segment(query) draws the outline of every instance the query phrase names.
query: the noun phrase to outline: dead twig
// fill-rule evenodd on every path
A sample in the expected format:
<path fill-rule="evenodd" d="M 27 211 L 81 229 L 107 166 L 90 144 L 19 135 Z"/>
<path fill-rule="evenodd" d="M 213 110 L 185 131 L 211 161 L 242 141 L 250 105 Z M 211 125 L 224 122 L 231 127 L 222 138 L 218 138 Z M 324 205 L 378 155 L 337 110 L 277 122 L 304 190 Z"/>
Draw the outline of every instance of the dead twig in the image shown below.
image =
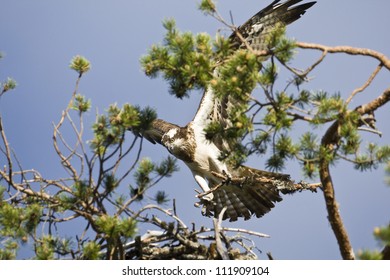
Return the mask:
<path fill-rule="evenodd" d="M 225 212 L 227 209 L 226 205 L 221 211 L 219 214 L 218 219 L 217 218 L 213 218 L 214 229 L 215 235 L 216 248 L 220 256 L 223 260 L 229 260 L 229 255 L 225 248 L 223 247 L 221 239 L 221 231 L 223 216 Z"/>
<path fill-rule="evenodd" d="M 362 86 L 355 89 L 346 100 L 346 104 L 349 104 L 355 96 L 356 95 L 361 92 L 365 90 L 372 82 L 383 67 L 383 65 L 381 62 L 372 73 L 368 79 Z"/>

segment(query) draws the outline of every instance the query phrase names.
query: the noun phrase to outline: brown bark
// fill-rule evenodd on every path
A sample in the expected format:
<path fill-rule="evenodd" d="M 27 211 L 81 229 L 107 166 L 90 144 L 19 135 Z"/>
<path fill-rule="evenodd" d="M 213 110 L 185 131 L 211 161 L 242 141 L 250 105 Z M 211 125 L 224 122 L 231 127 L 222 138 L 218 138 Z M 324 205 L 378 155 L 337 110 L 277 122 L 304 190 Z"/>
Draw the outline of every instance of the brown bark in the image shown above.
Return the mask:
<path fill-rule="evenodd" d="M 321 181 L 323 188 L 324 199 L 325 199 L 329 222 L 337 240 L 340 252 L 343 259 L 347 260 L 351 260 L 355 259 L 355 258 L 352 246 L 350 242 L 348 234 L 341 217 L 338 204 L 335 197 L 334 185 L 333 184 L 329 168 L 329 162 L 325 155 L 333 152 L 332 146 L 337 143 L 337 139 L 338 137 L 337 132 L 339 124 L 336 120 L 329 128 L 322 139 L 322 147 L 324 148 L 324 152 L 320 159 L 319 166 L 319 172 Z"/>
<path fill-rule="evenodd" d="M 358 113 L 362 115 L 373 112 L 380 107 L 384 105 L 388 102 L 390 101 L 390 88 L 387 88 L 380 96 L 368 103 L 358 107 L 355 109 Z"/>
<path fill-rule="evenodd" d="M 333 152 L 333 145 L 337 145 L 339 138 L 338 131 L 339 125 L 339 121 L 335 121 L 328 129 L 323 137 L 321 142 L 324 152 L 320 159 L 319 168 L 320 179 L 323 186 L 323 191 L 330 224 L 337 240 L 342 258 L 350 260 L 355 259 L 354 253 L 348 235 L 347 231 L 343 223 L 339 210 L 338 204 L 335 197 L 334 185 L 333 184 L 329 168 L 329 161 L 327 160 L 325 155 Z M 362 115 L 373 112 L 390 101 L 390 88 L 387 88 L 381 95 L 370 102 L 356 108 L 355 111 Z"/>
<path fill-rule="evenodd" d="M 319 44 L 308 43 L 302 42 L 297 42 L 296 44 L 299 48 L 306 49 L 315 49 L 323 51 L 325 54 L 330 53 L 343 53 L 351 55 L 356 55 L 369 56 L 374 58 L 381 62 L 389 71 L 390 69 L 390 60 L 388 57 L 381 53 L 370 49 L 362 48 L 357 48 L 349 46 L 340 46 L 332 47 Z"/>
<path fill-rule="evenodd" d="M 334 148 L 339 142 L 340 138 L 339 131 L 340 121 L 335 121 L 328 129 L 322 139 L 321 145 L 323 150 L 320 157 L 319 168 L 319 172 L 328 214 L 328 218 L 338 243 L 341 254 L 344 259 L 353 259 L 355 258 L 346 229 L 344 225 L 339 211 L 339 207 L 335 197 L 335 192 L 329 168 L 330 160 L 328 157 L 334 152 Z M 339 46 L 333 47 L 316 44 L 301 42 L 295 43 L 299 48 L 306 49 L 314 49 L 322 51 L 321 57 L 310 67 L 303 73 L 306 75 L 322 62 L 328 53 L 342 53 L 350 55 L 358 55 L 371 57 L 379 61 L 379 64 L 365 83 L 364 85 L 354 90 L 346 100 L 347 105 L 356 94 L 366 89 L 371 83 L 383 67 L 390 71 L 390 59 L 382 53 L 373 50 L 361 48 L 357 48 L 348 46 Z M 373 112 L 390 101 L 390 88 L 387 88 L 381 95 L 370 102 L 354 109 L 358 113 L 362 116 Z"/>

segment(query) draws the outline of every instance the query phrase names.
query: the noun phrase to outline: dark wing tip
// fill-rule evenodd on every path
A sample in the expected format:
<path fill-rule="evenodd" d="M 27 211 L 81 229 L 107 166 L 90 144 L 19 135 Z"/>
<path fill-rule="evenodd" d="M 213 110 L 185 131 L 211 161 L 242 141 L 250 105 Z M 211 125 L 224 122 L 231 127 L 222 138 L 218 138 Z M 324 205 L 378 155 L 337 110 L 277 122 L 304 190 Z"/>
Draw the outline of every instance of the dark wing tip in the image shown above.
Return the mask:
<path fill-rule="evenodd" d="M 286 15 L 286 17 L 284 21 L 285 24 L 289 24 L 297 20 L 303 15 L 307 12 L 306 11 L 316 3 L 315 1 L 311 2 L 310 2 L 299 5 L 291 8 L 287 10 Z"/>
<path fill-rule="evenodd" d="M 255 50 L 263 50 L 264 48 L 263 42 L 266 35 L 279 23 L 287 25 L 297 20 L 311 7 L 317 2 L 313 1 L 297 5 L 299 3 L 303 0 L 290 0 L 280 3 L 280 0 L 276 0 L 266 7 L 258 12 L 242 25 L 237 28 L 239 32 Z M 235 32 L 229 37 L 232 43 L 232 47 L 235 48 L 243 47 L 241 40 Z"/>
<path fill-rule="evenodd" d="M 315 1 L 309 2 L 297 5 L 295 5 L 303 1 L 301 0 L 289 0 L 279 4 L 280 0 L 275 1 L 252 17 L 249 21 L 253 23 L 256 19 L 259 20 L 267 16 L 270 17 L 269 21 L 273 21 L 277 20 L 287 25 L 293 22 L 298 19 L 311 7 L 317 2 Z"/>

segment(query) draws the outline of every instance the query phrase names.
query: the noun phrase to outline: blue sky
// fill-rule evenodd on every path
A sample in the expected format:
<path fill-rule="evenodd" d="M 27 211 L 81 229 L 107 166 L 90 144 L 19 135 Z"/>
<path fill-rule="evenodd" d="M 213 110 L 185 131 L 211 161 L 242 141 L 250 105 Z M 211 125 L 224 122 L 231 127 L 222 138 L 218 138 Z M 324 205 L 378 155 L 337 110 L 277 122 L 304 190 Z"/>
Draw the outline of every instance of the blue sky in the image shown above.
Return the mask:
<path fill-rule="evenodd" d="M 18 89 L 0 98 L 0 109 L 9 140 L 24 167 L 38 169 L 44 176 L 53 177 L 63 174 L 52 147 L 52 122 L 57 121 L 72 92 L 77 74 L 68 68 L 71 57 L 80 54 L 91 60 L 92 68 L 82 80 L 80 92 L 92 100 L 93 110 L 86 116 L 91 124 L 95 117 L 95 107 L 101 112 L 112 103 L 122 104 L 127 103 L 155 107 L 160 118 L 183 126 L 190 121 L 197 108 L 201 95 L 195 91 L 189 99 L 177 100 L 168 94 L 166 82 L 158 79 L 150 80 L 141 72 L 139 59 L 153 44 L 161 42 L 164 32 L 161 22 L 166 18 L 175 18 L 179 29 L 184 31 L 216 33 L 222 26 L 211 17 L 206 17 L 196 8 L 198 1 L 169 0 L 164 2 L 155 0 L 131 1 L 73 0 L 63 1 L 41 0 L 3 0 L 1 4 L 2 12 L 0 19 L 0 50 L 5 56 L 0 62 L 0 80 L 12 77 L 18 82 Z M 272 235 L 270 239 L 256 240 L 258 246 L 263 252 L 259 258 L 266 258 L 264 253 L 270 251 L 276 259 L 340 259 L 337 244 L 329 225 L 321 192 L 316 194 L 302 193 L 288 196 L 263 218 L 237 222 L 226 226 L 247 228 Z M 320 0 L 299 21 L 288 27 L 288 35 L 301 41 L 332 45 L 346 45 L 371 48 L 390 56 L 390 39 L 388 35 L 390 2 L 386 0 L 361 1 L 347 0 Z M 363 248 L 375 248 L 377 244 L 372 237 L 373 227 L 388 224 L 390 213 L 390 189 L 384 185 L 384 172 L 382 167 L 373 172 L 359 173 L 349 164 L 340 164 L 332 168 L 340 210 L 355 250 Z M 306 87 L 313 90 L 322 89 L 331 93 L 339 91 L 346 98 L 355 88 L 362 85 L 376 66 L 378 62 L 366 58 L 335 55 L 327 58 L 312 74 L 313 79 Z M 202 216 L 199 209 L 193 207 L 196 184 L 187 168 L 181 164 L 181 170 L 170 179 L 163 181 L 160 186 L 168 193 L 170 198 L 177 198 L 177 212 L 188 225 L 193 221 L 198 225 L 211 226 L 211 220 Z M 218 1 L 220 13 L 228 19 L 230 10 L 233 14 L 235 23 L 240 24 L 272 1 L 262 0 Z M 352 108 L 377 96 L 388 87 L 389 73 L 382 71 L 370 88 L 356 97 L 351 104 Z M 364 134 L 366 140 L 389 144 L 390 128 L 387 121 L 390 116 L 389 108 L 382 108 L 377 112 L 378 126 L 383 133 L 383 138 Z M 163 147 L 145 143 L 142 154 L 158 161 L 168 154 Z M 300 51 L 293 66 L 302 67 L 310 65 L 320 54 L 316 52 Z M 291 162 L 284 171 L 297 180 L 302 179 L 302 174 L 296 163 Z M 250 165 L 259 168 L 264 167 L 264 160 L 260 158 L 250 159 Z M 281 75 L 281 84 L 289 77 Z M 0 157 L 0 167 L 4 159 Z"/>

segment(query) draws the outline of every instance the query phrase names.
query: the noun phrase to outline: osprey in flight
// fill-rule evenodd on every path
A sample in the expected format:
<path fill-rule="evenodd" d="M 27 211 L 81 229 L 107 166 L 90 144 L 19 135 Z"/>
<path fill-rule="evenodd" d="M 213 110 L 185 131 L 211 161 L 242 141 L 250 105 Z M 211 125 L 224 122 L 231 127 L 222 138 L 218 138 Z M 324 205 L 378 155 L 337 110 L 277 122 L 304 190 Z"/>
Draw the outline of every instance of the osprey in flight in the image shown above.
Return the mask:
<path fill-rule="evenodd" d="M 226 206 L 223 218 L 234 221 L 241 217 L 248 219 L 253 215 L 260 217 L 274 208 L 274 203 L 282 200 L 278 191 L 293 184 L 288 175 L 259 170 L 242 165 L 238 167 L 232 166 L 219 159 L 222 150 L 230 149 L 227 142 L 206 139 L 205 128 L 211 123 L 217 121 L 227 128 L 231 125 L 226 119 L 229 109 L 233 104 L 228 104 L 228 100 L 217 98 L 210 87 L 205 91 L 197 112 L 192 121 L 183 127 L 158 119 L 154 120 L 150 128 L 142 132 L 142 136 L 154 144 L 158 143 L 166 147 L 170 153 L 185 163 L 190 169 L 196 181 L 204 192 L 200 199 L 200 203 L 203 207 L 202 211 L 204 215 L 217 217 Z M 289 0 L 280 4 L 280 0 L 276 0 L 259 12 L 238 28 L 238 31 L 250 46 L 257 51 L 265 50 L 265 37 L 277 24 L 288 25 L 301 17 L 315 2 L 295 5 L 303 0 Z M 234 32 L 230 37 L 232 48 L 246 47 Z M 234 184 L 232 178 L 245 178 L 242 184 Z"/>

